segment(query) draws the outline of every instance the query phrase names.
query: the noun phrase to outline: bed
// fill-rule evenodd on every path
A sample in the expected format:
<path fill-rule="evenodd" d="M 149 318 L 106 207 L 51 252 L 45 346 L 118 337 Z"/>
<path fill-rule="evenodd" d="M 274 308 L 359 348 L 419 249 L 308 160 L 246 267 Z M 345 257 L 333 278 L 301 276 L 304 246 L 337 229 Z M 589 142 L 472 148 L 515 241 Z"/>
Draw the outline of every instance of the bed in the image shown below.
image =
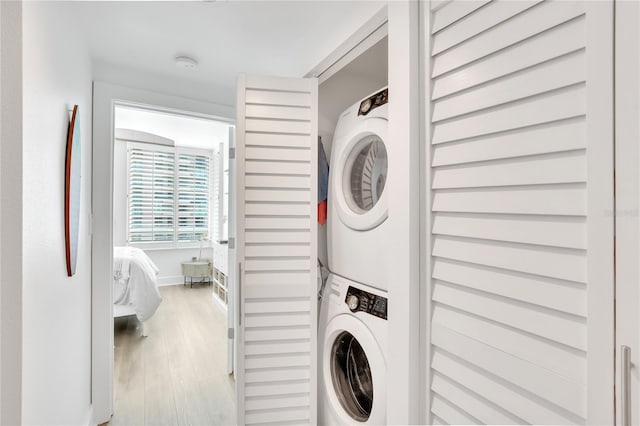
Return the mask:
<path fill-rule="evenodd" d="M 157 279 L 158 269 L 151 259 L 140 249 L 132 247 L 114 247 L 114 290 L 113 294 L 114 308 L 114 318 L 132 315 L 136 315 L 142 326 L 142 335 L 146 336 L 144 322 L 153 316 L 162 301 L 158 288 Z"/>

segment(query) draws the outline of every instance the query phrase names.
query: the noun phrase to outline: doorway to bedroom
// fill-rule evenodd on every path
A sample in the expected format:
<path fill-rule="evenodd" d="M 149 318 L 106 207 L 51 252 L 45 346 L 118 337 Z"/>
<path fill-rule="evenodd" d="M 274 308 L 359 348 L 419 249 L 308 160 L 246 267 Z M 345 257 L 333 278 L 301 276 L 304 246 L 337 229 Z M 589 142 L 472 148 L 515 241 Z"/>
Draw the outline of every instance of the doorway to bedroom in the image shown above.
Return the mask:
<path fill-rule="evenodd" d="M 126 104 L 115 104 L 113 118 L 113 222 L 114 268 L 113 300 L 114 324 L 113 415 L 110 424 L 235 424 L 235 394 L 232 370 L 232 343 L 228 339 L 229 317 L 234 314 L 230 308 L 230 284 L 228 266 L 229 148 L 235 126 L 229 122 L 206 116 Z"/>

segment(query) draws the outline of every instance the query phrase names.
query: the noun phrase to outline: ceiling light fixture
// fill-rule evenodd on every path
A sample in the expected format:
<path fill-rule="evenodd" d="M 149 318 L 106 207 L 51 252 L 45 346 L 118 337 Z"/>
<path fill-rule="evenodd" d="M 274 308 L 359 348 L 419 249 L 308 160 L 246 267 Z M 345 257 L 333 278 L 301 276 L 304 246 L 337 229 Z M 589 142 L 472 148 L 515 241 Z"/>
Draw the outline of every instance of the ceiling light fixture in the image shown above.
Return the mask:
<path fill-rule="evenodd" d="M 198 63 L 195 59 L 185 56 L 179 56 L 175 58 L 175 62 L 177 67 L 188 69 L 193 69 L 197 68 L 198 64 Z"/>

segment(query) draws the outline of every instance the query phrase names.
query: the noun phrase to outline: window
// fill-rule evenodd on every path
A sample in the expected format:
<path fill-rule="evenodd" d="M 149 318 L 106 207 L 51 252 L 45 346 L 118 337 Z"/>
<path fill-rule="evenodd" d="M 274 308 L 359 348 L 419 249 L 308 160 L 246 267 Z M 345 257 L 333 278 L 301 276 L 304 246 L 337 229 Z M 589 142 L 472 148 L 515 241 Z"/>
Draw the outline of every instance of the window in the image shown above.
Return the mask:
<path fill-rule="evenodd" d="M 210 156 L 180 153 L 178 163 L 178 241 L 197 241 L 207 237 L 209 228 L 209 202 Z"/>
<path fill-rule="evenodd" d="M 210 167 L 212 153 L 208 151 L 130 143 L 128 147 L 128 242 L 133 243 L 155 242 L 160 243 L 171 243 L 192 242 L 207 238 L 209 233 Z"/>
<path fill-rule="evenodd" d="M 220 243 L 226 243 L 228 240 L 228 225 L 229 203 L 229 142 L 227 139 L 224 143 L 220 143 L 219 147 L 218 166 L 219 170 L 218 179 L 219 202 L 218 203 L 218 229 L 217 238 Z"/>

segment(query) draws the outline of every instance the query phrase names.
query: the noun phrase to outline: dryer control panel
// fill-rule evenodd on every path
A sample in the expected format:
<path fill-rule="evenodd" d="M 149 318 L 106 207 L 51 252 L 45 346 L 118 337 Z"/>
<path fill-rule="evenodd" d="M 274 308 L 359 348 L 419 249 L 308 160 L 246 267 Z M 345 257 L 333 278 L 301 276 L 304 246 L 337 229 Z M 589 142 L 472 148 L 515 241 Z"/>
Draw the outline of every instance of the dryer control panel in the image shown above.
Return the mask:
<path fill-rule="evenodd" d="M 385 89 L 377 93 L 362 101 L 359 108 L 358 116 L 365 116 L 374 109 L 387 103 L 388 103 L 388 89 Z"/>
<path fill-rule="evenodd" d="M 352 312 L 364 312 L 386 320 L 387 318 L 388 299 L 384 297 L 380 296 L 349 286 L 345 299 L 345 302 L 351 311 Z"/>

